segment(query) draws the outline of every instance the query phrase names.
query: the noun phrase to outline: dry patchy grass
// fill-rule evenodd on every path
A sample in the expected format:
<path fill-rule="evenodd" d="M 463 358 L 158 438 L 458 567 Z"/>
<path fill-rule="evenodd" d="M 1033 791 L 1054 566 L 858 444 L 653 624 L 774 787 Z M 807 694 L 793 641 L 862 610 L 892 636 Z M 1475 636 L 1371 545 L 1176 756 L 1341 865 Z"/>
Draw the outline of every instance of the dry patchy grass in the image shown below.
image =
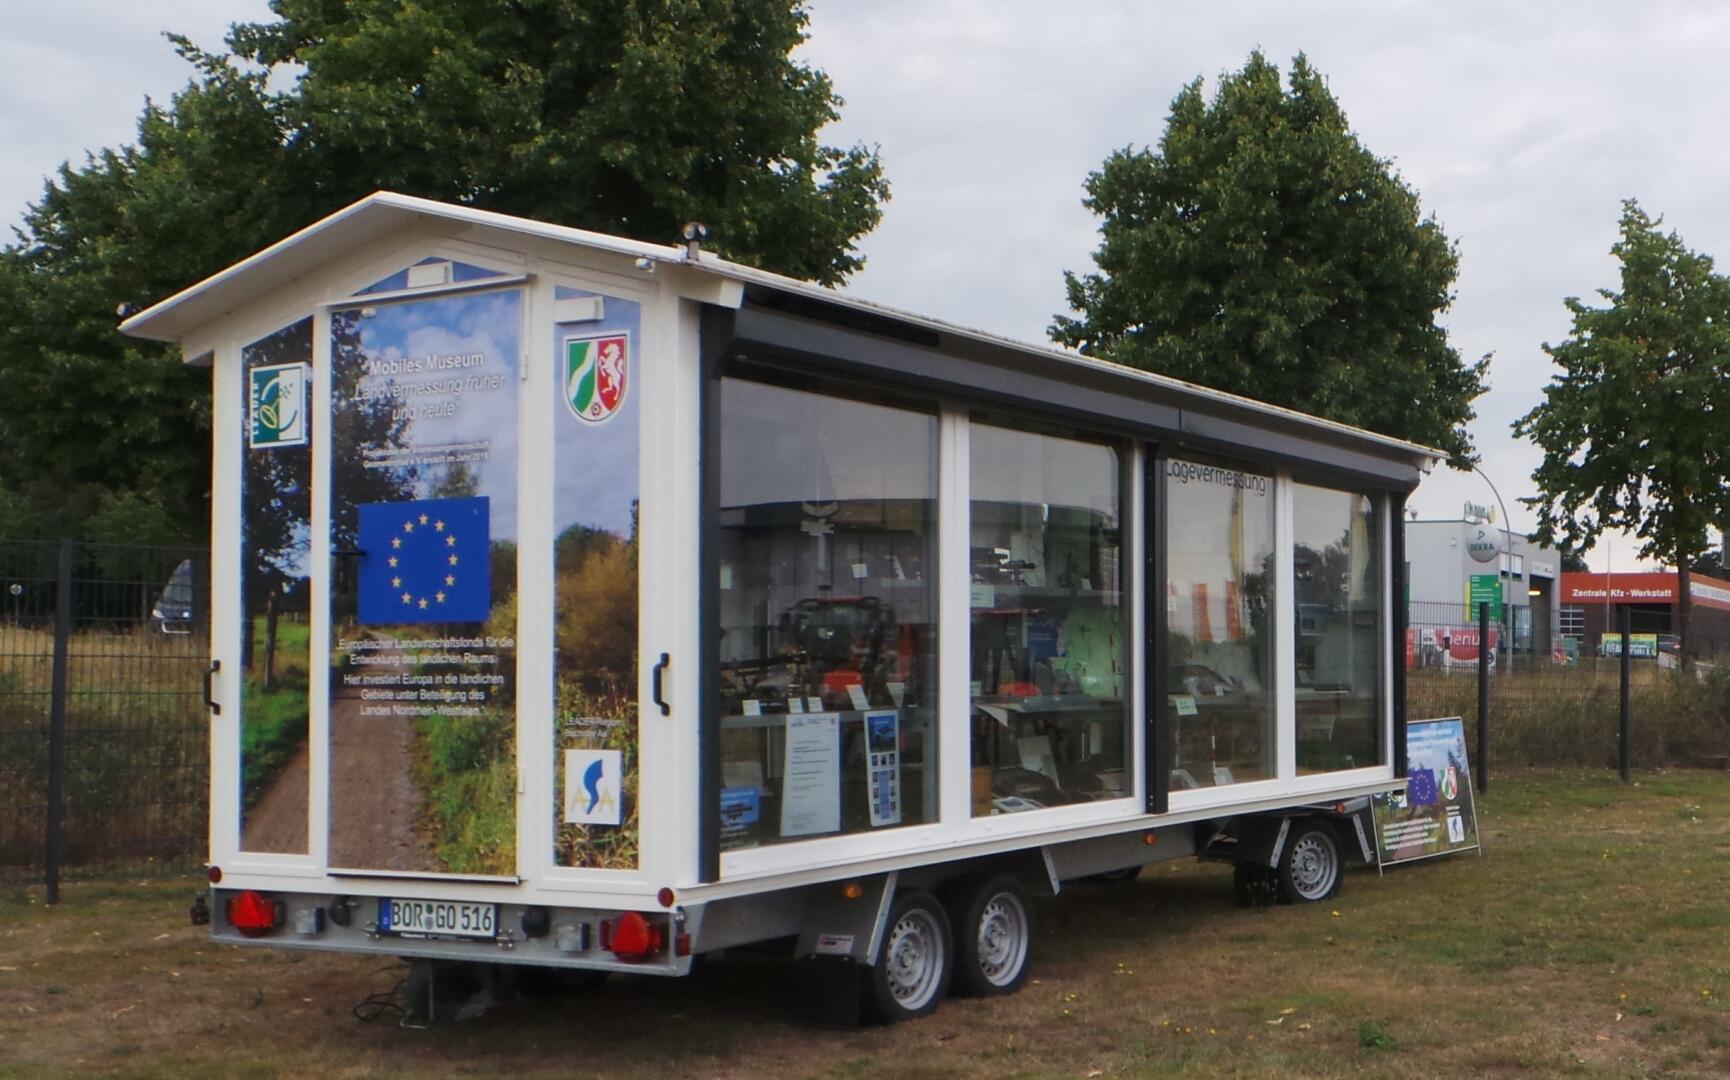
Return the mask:
<path fill-rule="evenodd" d="M 24 896 L 0 901 L 0 1075 L 301 1076 L 490 1075 L 780 1077 L 1388 1076 L 1435 1075 L 1724 1076 L 1730 1069 L 1730 775 L 1708 771 L 1646 775 L 1628 789 L 1605 775 L 1547 771 L 1500 775 L 1482 808 L 1488 853 L 1351 876 L 1335 904 L 1259 911 L 1231 907 L 1228 869 L 1183 863 L 1150 869 L 1132 885 L 1073 887 L 1039 907 L 1044 921 L 1033 981 L 1014 998 L 948 1002 L 933 1018 L 893 1028 L 814 1032 L 793 1022 L 797 993 L 785 964 L 765 956 L 720 957 L 690 981 L 622 980 L 565 999 L 516 1002 L 475 1022 L 422 1033 L 354 1021 L 349 1006 L 401 978 L 402 966 L 377 960 L 219 947 L 183 922 L 187 890 L 160 886 L 79 886 L 52 912 Z"/>

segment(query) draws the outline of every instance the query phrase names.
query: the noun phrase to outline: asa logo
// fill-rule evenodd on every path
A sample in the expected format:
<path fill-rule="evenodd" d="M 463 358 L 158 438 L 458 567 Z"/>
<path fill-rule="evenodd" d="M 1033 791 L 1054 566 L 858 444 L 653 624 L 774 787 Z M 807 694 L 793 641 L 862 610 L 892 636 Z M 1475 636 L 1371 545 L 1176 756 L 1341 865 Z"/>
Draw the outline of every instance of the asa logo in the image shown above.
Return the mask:
<path fill-rule="evenodd" d="M 613 334 L 604 336 L 567 339 L 565 343 L 565 374 L 564 393 L 566 404 L 578 419 L 592 423 L 604 422 L 617 414 L 625 401 L 629 382 L 630 339 L 628 334 Z"/>
<path fill-rule="evenodd" d="M 564 766 L 565 771 L 563 821 L 569 824 L 618 826 L 622 819 L 622 754 L 619 750 L 599 749 L 565 749 Z"/>

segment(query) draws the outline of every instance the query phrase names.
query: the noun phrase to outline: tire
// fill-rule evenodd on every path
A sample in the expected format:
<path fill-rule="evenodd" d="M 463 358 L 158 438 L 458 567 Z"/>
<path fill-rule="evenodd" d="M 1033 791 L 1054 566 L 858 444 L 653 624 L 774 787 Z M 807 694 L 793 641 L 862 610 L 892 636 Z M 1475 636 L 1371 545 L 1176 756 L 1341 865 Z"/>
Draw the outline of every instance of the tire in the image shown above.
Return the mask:
<path fill-rule="evenodd" d="M 1338 891 L 1341 881 L 1343 863 L 1338 840 L 1331 827 L 1314 821 L 1295 823 L 1278 867 L 1278 888 L 1281 899 L 1289 903 L 1311 903 L 1331 899 Z"/>
<path fill-rule="evenodd" d="M 959 996 L 986 997 L 1011 994 L 1020 989 L 1029 973 L 1035 926 L 1029 895 L 1019 880 L 1010 875 L 998 875 L 965 883 L 954 894 L 960 905 L 951 909 L 956 929 L 955 964 L 951 991 Z"/>
<path fill-rule="evenodd" d="M 1276 888 L 1273 871 L 1263 863 L 1238 863 L 1234 865 L 1233 885 L 1234 897 L 1239 907 L 1266 907 L 1274 904 Z"/>
<path fill-rule="evenodd" d="M 865 970 L 866 1010 L 872 1018 L 883 1023 L 894 1023 L 933 1013 L 946 994 L 952 972 L 952 934 L 950 922 L 941 904 L 928 893 L 917 889 L 898 893 L 890 912 L 876 961 Z"/>

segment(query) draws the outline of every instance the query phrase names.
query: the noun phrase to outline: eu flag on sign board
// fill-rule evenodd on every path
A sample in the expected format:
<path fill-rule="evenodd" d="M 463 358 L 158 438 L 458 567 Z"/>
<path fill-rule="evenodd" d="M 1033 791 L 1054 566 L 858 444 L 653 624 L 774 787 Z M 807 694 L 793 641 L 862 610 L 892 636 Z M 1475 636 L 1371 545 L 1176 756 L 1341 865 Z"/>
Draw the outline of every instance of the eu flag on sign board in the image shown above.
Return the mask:
<path fill-rule="evenodd" d="M 359 576 L 359 623 L 364 624 L 484 622 L 490 614 L 490 559 L 489 500 L 486 496 L 363 504 L 359 506 L 358 546 L 363 553 Z"/>
<path fill-rule="evenodd" d="M 1409 771 L 1407 794 L 1412 805 L 1417 806 L 1435 805 L 1438 801 L 1438 787 L 1434 771 L 1429 769 L 1414 769 Z"/>

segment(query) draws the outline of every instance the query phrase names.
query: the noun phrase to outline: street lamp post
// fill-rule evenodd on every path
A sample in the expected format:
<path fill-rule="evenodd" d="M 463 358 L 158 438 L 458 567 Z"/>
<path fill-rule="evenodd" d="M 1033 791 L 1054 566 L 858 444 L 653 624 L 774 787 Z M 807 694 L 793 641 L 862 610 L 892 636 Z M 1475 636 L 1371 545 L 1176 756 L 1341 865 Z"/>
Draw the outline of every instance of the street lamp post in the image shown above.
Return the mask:
<path fill-rule="evenodd" d="M 1508 579 L 1503 591 L 1502 616 L 1502 625 L 1504 633 L 1512 633 L 1508 592 L 1513 586 L 1511 539 L 1511 533 L 1508 527 L 1509 520 L 1506 507 L 1495 485 L 1488 475 L 1481 467 L 1474 465 L 1473 469 L 1486 481 L 1495 496 L 1502 513 L 1503 521 L 1504 543 L 1502 558 L 1506 560 Z M 1504 652 L 1507 658 L 1507 671 L 1512 671 L 1512 643 L 1504 643 Z M 1486 647 L 1484 643 L 1480 643 L 1480 648 Z"/>

